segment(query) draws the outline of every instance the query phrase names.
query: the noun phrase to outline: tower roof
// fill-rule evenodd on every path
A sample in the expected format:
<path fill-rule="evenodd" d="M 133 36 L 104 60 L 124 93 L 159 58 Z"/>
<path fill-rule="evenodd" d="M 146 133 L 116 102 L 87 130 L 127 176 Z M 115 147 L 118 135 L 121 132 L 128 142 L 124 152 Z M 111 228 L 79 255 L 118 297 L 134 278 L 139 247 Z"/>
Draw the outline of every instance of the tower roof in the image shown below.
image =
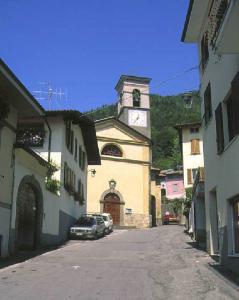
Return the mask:
<path fill-rule="evenodd" d="M 142 77 L 127 75 L 121 75 L 119 80 L 115 87 L 116 90 L 118 90 L 120 86 L 123 82 L 128 81 L 134 83 L 149 84 L 151 82 L 151 78 L 146 77 Z"/>

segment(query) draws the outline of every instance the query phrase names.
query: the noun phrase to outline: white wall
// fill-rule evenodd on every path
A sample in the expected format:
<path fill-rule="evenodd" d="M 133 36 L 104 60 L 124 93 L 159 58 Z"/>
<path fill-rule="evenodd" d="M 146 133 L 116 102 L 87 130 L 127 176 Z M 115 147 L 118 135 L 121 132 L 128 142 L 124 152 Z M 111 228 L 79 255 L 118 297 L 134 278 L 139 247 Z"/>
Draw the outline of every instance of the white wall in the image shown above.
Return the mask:
<path fill-rule="evenodd" d="M 203 147 L 202 134 L 202 130 L 203 129 L 199 128 L 199 133 L 191 133 L 190 131 L 190 127 L 186 127 L 182 129 L 183 157 L 184 180 L 184 186 L 185 188 L 192 187 L 192 184 L 188 184 L 187 173 L 187 169 L 197 169 L 198 167 L 202 167 L 204 166 Z M 200 148 L 200 154 L 194 155 L 191 154 L 191 140 L 194 139 L 198 139 L 201 141 L 199 142 Z"/>

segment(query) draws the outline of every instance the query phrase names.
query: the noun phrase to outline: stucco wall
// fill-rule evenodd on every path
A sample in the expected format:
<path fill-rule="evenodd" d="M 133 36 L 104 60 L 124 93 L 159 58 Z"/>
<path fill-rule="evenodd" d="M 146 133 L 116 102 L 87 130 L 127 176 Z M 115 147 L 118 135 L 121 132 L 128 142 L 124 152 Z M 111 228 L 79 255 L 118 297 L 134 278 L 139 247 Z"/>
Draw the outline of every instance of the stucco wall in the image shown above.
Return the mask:
<path fill-rule="evenodd" d="M 206 213 L 207 247 L 210 254 L 215 252 L 215 245 L 219 240 L 219 250 L 221 263 L 228 265 L 230 268 L 238 271 L 239 265 L 239 259 L 229 256 L 233 254 L 233 233 L 231 208 L 229 199 L 238 194 L 239 194 L 238 175 L 239 177 L 239 162 L 237 158 L 239 149 L 239 140 L 238 135 L 228 144 L 228 132 L 226 120 L 226 108 L 223 104 L 225 145 L 225 150 L 221 155 L 217 155 L 216 133 L 215 110 L 220 102 L 223 102 L 231 87 L 231 82 L 239 69 L 239 55 L 234 54 L 218 56 L 210 48 L 210 58 L 203 74 L 201 74 L 201 87 L 200 91 L 202 99 L 209 80 L 211 84 L 212 108 L 213 115 L 211 120 L 204 129 L 204 144 L 205 166 L 205 191 Z M 212 218 L 212 204 L 217 208 L 217 215 Z M 204 107 L 202 101 L 202 116 L 204 113 Z M 213 197 L 212 191 L 216 192 L 216 198 Z M 217 226 L 213 225 L 217 216 Z M 199 57 L 200 55 L 200 45 L 198 44 Z M 202 28 L 201 37 L 205 29 L 206 28 Z"/>
<path fill-rule="evenodd" d="M 121 194 L 125 203 L 124 208 L 132 209 L 132 213 L 131 217 L 127 216 L 124 217 L 125 222 L 131 225 L 135 222 L 135 223 L 138 228 L 141 218 L 141 224 L 144 228 L 146 222 L 150 222 L 149 213 L 150 187 L 150 147 L 141 141 L 141 145 L 139 140 L 123 131 L 112 126 L 105 129 L 100 128 L 97 132 L 99 149 L 101 150 L 103 146 L 109 143 L 114 143 L 120 147 L 123 153 L 123 157 L 120 158 L 102 155 L 101 158 L 101 166 L 90 166 L 96 169 L 96 173 L 95 177 L 88 176 L 88 192 L 87 196 L 88 200 L 87 207 L 88 212 L 100 212 L 100 201 L 103 193 L 109 189 L 109 181 L 113 178 L 116 182 L 116 188 Z M 105 136 L 108 139 L 104 140 Z M 131 139 L 134 138 L 134 143 Z"/>

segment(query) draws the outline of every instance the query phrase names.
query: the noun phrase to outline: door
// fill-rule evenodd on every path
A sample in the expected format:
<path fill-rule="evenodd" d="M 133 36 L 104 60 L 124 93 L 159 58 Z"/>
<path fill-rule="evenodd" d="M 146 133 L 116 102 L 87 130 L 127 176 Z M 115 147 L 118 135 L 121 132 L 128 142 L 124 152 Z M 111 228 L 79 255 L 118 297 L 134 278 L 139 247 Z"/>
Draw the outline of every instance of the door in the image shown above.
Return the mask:
<path fill-rule="evenodd" d="M 103 212 L 108 213 L 110 213 L 112 217 L 114 225 L 115 224 L 120 224 L 120 201 L 119 197 L 115 194 L 114 193 L 110 193 L 106 195 L 104 199 L 104 203 Z"/>
<path fill-rule="evenodd" d="M 157 226 L 156 221 L 156 200 L 155 196 L 151 196 L 151 209 L 152 223 L 152 227 L 153 227 Z"/>

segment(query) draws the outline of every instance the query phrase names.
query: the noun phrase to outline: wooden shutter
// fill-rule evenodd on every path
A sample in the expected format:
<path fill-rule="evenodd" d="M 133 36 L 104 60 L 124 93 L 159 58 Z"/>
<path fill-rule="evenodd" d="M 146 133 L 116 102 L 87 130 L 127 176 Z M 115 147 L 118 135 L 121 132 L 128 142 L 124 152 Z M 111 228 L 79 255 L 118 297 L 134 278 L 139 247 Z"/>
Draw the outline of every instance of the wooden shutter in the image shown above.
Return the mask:
<path fill-rule="evenodd" d="M 233 131 L 234 135 L 239 134 L 239 71 L 234 78 L 231 84 L 232 92 L 232 104 L 233 122 Z"/>
<path fill-rule="evenodd" d="M 70 121 L 66 121 L 66 135 L 65 133 L 66 146 L 69 150 L 70 147 L 70 139 L 71 127 L 71 123 Z"/>
<path fill-rule="evenodd" d="M 201 140 L 197 139 L 195 141 L 195 154 L 200 154 L 200 141 Z"/>
<path fill-rule="evenodd" d="M 84 151 L 82 151 L 82 170 L 86 169 L 85 168 L 86 159 L 86 155 Z"/>
<path fill-rule="evenodd" d="M 195 140 L 191 140 L 191 154 L 195 154 Z"/>
<path fill-rule="evenodd" d="M 188 184 L 192 184 L 192 169 L 187 169 L 187 178 Z"/>
<path fill-rule="evenodd" d="M 70 151 L 73 155 L 74 140 L 74 132 L 75 131 L 71 130 L 70 135 Z"/>
<path fill-rule="evenodd" d="M 216 126 L 217 145 L 217 150 L 218 154 L 221 154 L 224 150 L 224 138 L 223 121 L 222 109 L 222 105 L 220 102 L 219 104 L 216 110 L 215 109 Z"/>
<path fill-rule="evenodd" d="M 79 157 L 79 167 L 82 168 L 82 148 L 83 147 L 79 146 L 79 155 L 78 153 Z"/>
<path fill-rule="evenodd" d="M 212 110 L 211 97 L 211 87 L 210 83 L 209 83 L 205 91 L 204 96 L 204 112 L 205 120 L 205 124 L 207 124 L 211 118 L 212 114 Z"/>
<path fill-rule="evenodd" d="M 64 166 L 64 187 L 66 187 L 67 183 L 67 164 L 65 161 Z"/>

